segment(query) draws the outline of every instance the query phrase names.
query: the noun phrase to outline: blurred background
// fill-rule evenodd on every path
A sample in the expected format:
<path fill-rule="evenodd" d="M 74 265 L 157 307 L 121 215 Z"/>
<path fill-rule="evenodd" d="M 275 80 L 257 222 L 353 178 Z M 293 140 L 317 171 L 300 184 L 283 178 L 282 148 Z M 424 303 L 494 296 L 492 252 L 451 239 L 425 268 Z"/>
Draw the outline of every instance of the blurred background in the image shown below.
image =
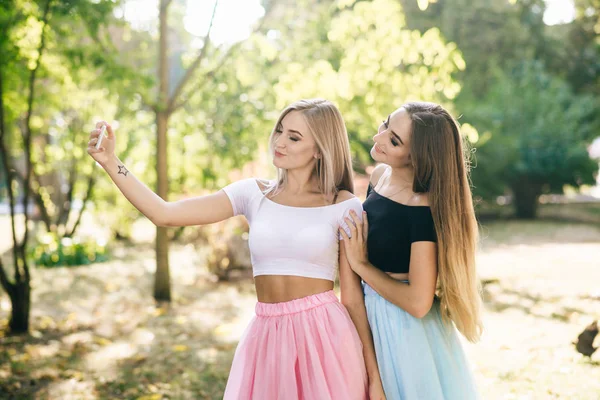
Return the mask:
<path fill-rule="evenodd" d="M 88 133 L 103 118 L 116 128 L 119 156 L 130 171 L 168 200 L 210 193 L 243 176 L 274 177 L 267 149 L 268 136 L 279 113 L 288 103 L 301 98 L 324 97 L 339 105 L 351 139 L 358 196 L 364 198 L 372 161 L 368 153 L 379 122 L 409 99 L 439 102 L 457 116 L 471 148 L 473 193 L 481 232 L 478 266 L 484 291 L 486 332 L 480 344 L 465 344 L 484 399 L 600 399 L 600 338 L 595 320 L 600 319 L 600 187 L 597 179 L 600 156 L 600 0 L 264 0 L 0 0 L 0 338 L 0 399 L 218 399 L 222 396 L 235 346 L 253 313 L 255 301 L 247 242 L 247 226 L 241 217 L 213 226 L 158 230 L 121 196 L 102 169 L 86 154 Z"/>

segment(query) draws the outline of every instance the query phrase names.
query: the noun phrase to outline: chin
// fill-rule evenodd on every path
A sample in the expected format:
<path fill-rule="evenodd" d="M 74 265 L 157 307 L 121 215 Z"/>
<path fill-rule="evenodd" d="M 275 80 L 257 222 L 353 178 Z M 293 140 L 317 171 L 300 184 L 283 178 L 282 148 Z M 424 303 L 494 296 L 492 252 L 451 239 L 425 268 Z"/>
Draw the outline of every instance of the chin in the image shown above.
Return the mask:
<path fill-rule="evenodd" d="M 285 162 L 282 162 L 282 160 L 277 158 L 278 157 L 274 157 L 273 160 L 273 164 L 276 168 L 283 169 L 287 169 L 288 167 Z"/>
<path fill-rule="evenodd" d="M 370 152 L 370 154 L 373 160 L 377 162 L 381 162 L 382 160 L 382 154 L 376 152 L 375 147 L 373 147 Z"/>

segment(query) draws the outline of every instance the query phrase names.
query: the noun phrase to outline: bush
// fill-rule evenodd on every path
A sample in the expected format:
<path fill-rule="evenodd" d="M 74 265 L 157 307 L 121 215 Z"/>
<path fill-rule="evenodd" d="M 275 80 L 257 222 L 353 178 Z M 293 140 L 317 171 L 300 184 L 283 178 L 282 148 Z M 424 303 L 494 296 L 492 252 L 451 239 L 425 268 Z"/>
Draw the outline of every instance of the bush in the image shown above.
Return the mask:
<path fill-rule="evenodd" d="M 35 264 L 39 266 L 51 267 L 58 266 L 66 266 L 87 265 L 93 263 L 108 261 L 109 257 L 105 243 L 94 239 L 88 239 L 82 240 L 78 238 L 68 238 L 64 237 L 60 238 L 54 234 L 46 234 L 38 240 L 38 245 L 32 247 L 33 249 L 29 255 Z"/>
<path fill-rule="evenodd" d="M 234 272 L 240 273 L 251 272 L 252 268 L 250 252 L 248 244 L 248 225 L 242 218 L 235 218 L 218 224 L 214 224 L 205 232 L 207 241 L 208 253 L 206 257 L 206 261 L 207 269 L 216 276 L 221 281 L 225 281 L 230 280 Z"/>

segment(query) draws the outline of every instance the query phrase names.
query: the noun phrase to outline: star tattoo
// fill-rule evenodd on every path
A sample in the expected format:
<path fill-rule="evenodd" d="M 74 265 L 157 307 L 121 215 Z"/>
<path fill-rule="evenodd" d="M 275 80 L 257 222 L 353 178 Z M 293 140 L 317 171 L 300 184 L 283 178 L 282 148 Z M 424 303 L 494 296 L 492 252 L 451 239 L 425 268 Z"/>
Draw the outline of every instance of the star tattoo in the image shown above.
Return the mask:
<path fill-rule="evenodd" d="M 118 174 L 122 174 L 126 177 L 129 171 L 127 170 L 125 166 L 118 166 L 119 169 Z"/>

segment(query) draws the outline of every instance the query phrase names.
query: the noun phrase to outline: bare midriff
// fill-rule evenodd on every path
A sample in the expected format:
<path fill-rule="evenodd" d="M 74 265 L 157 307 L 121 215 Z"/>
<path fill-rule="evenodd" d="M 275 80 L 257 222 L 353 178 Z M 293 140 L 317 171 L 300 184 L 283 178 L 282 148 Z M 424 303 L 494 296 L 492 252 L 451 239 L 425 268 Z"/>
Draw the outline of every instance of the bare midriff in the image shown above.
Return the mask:
<path fill-rule="evenodd" d="M 255 284 L 258 301 L 264 303 L 276 303 L 285 302 L 329 291 L 333 289 L 333 282 L 329 280 L 296 276 L 278 275 L 263 275 L 255 277 Z"/>

